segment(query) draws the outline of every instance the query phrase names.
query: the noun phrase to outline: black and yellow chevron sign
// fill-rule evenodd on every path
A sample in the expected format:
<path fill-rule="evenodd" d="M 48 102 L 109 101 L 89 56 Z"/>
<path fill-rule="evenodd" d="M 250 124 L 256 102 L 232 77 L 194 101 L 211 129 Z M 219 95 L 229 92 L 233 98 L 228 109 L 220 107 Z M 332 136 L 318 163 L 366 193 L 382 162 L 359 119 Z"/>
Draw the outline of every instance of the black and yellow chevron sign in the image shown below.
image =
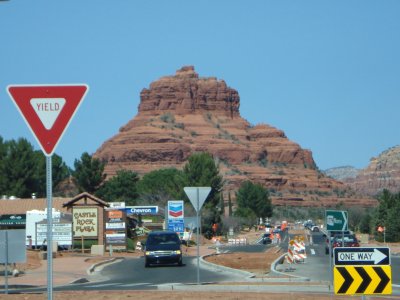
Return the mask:
<path fill-rule="evenodd" d="M 392 294 L 391 273 L 391 265 L 372 266 L 358 266 L 334 266 L 334 290 L 335 294 L 359 294 L 363 295 L 384 294 Z"/>

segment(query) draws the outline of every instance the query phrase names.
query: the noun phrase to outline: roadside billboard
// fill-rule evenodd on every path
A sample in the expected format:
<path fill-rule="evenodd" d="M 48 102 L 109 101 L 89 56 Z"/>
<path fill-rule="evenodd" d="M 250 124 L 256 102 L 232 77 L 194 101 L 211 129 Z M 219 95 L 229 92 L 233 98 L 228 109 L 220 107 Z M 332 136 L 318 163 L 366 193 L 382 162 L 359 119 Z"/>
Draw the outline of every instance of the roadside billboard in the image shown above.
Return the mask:
<path fill-rule="evenodd" d="M 123 211 L 116 209 L 107 209 L 105 212 L 105 232 L 106 250 L 110 248 L 111 244 L 113 249 L 125 250 L 127 247 L 127 242 L 126 237 L 127 239 L 126 228 L 126 215 L 125 211 Z"/>

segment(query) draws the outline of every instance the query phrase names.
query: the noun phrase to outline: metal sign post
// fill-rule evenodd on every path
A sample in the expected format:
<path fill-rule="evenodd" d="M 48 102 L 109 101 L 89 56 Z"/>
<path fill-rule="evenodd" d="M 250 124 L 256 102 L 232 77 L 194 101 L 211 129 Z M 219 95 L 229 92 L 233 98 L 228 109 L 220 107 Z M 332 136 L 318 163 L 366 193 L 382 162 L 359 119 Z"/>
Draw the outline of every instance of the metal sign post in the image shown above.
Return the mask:
<path fill-rule="evenodd" d="M 196 240 L 197 246 L 197 283 L 199 286 L 200 282 L 200 259 L 199 261 L 200 253 L 199 247 L 200 241 L 200 227 L 201 225 L 199 217 L 200 210 L 208 196 L 211 190 L 211 187 L 184 187 L 184 190 L 196 211 L 197 229 L 197 236 Z"/>
<path fill-rule="evenodd" d="M 52 225 L 53 220 L 52 215 L 52 206 L 53 208 L 52 201 L 52 156 L 46 156 L 46 181 L 47 185 L 46 189 L 47 193 L 47 294 L 49 300 L 53 299 L 53 260 Z"/>
<path fill-rule="evenodd" d="M 8 294 L 8 231 L 6 231 L 5 234 L 5 294 Z"/>
<path fill-rule="evenodd" d="M 199 261 L 200 253 L 199 249 L 200 239 L 200 229 L 201 223 L 199 217 L 199 213 L 200 209 L 199 204 L 199 189 L 197 189 L 196 198 L 196 211 L 197 225 L 198 223 L 197 229 L 196 240 L 197 238 L 196 244 L 197 242 L 197 284 L 200 285 L 200 266 Z"/>

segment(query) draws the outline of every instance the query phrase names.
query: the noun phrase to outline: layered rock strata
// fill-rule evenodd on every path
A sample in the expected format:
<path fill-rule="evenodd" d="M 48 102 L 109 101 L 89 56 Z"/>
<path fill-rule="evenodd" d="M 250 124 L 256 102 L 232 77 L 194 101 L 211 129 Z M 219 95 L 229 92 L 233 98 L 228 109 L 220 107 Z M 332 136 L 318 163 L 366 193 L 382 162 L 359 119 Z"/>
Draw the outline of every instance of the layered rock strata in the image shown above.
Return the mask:
<path fill-rule="evenodd" d="M 213 77 L 199 77 L 192 66 L 186 66 L 177 71 L 175 75 L 160 78 L 141 91 L 138 113 L 133 119 L 120 129 L 119 133 L 104 143 L 93 155 L 106 163 L 105 171 L 109 177 L 115 175 L 117 170 L 122 169 L 132 170 L 142 175 L 153 170 L 169 167 L 182 168 L 190 155 L 196 152 L 208 152 L 213 155 L 225 180 L 224 194 L 234 193 L 245 179 L 259 183 L 270 189 L 275 203 L 281 205 L 289 204 L 309 206 L 323 206 L 326 198 L 330 206 L 337 202 L 363 201 L 354 197 L 350 200 L 345 197 L 346 186 L 339 182 L 322 174 L 316 167 L 310 150 L 303 149 L 296 143 L 288 139 L 283 131 L 266 124 L 252 125 L 240 116 L 239 108 L 240 104 L 239 92 L 229 87 L 224 81 Z"/>

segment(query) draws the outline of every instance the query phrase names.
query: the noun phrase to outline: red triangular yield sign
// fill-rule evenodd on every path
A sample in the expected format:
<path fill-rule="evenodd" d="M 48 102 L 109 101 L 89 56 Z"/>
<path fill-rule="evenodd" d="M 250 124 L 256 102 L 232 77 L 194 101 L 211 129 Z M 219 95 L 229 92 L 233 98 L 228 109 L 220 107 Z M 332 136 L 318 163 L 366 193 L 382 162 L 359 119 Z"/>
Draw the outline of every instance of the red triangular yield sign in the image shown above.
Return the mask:
<path fill-rule="evenodd" d="M 7 88 L 8 93 L 15 104 L 40 145 L 45 155 L 51 156 L 74 115 L 87 92 L 89 88 L 86 84 L 78 84 L 74 85 L 9 85 Z"/>

